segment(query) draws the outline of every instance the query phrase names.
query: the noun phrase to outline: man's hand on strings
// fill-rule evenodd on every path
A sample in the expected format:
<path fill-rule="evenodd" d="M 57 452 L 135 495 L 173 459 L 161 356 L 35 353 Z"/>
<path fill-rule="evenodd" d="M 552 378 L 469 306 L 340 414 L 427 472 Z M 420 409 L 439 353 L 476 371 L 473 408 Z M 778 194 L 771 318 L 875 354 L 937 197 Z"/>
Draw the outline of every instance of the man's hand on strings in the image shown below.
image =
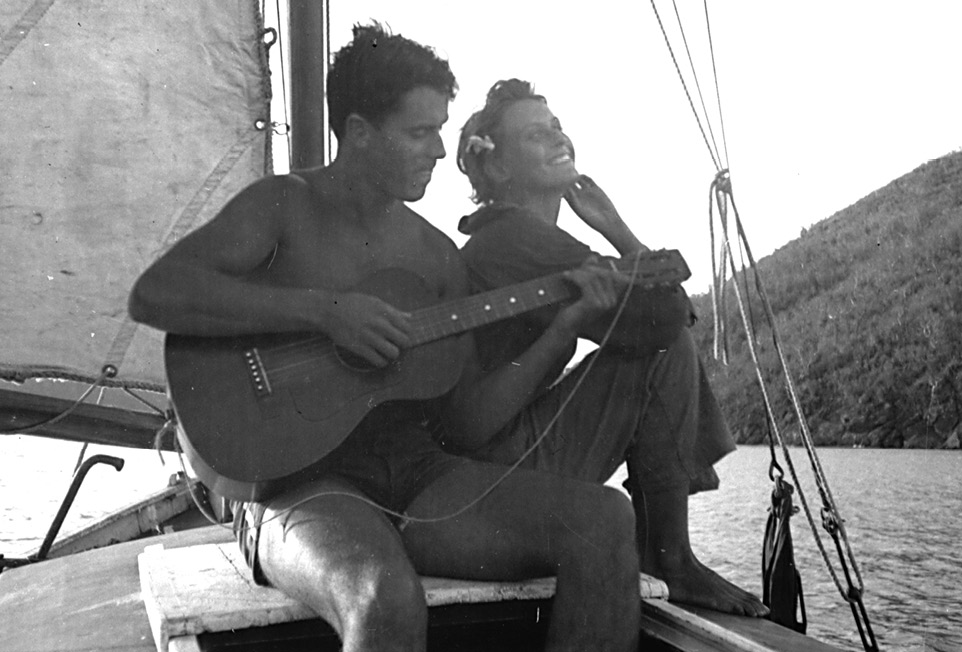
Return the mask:
<path fill-rule="evenodd" d="M 410 314 L 396 308 L 376 297 L 359 293 L 343 293 L 335 296 L 330 320 L 327 327 L 327 334 L 338 347 L 345 349 L 378 367 L 386 366 L 398 358 L 403 349 L 411 345 L 413 336 Z"/>

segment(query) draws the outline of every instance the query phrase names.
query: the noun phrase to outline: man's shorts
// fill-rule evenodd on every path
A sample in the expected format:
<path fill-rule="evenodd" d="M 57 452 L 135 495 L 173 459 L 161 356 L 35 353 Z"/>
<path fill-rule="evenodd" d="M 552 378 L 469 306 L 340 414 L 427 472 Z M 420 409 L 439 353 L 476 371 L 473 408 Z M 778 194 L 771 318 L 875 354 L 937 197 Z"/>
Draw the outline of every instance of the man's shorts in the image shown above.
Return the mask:
<path fill-rule="evenodd" d="M 387 515 L 395 526 L 403 529 L 404 520 L 395 514 L 403 514 L 412 501 L 430 484 L 456 467 L 467 462 L 462 458 L 443 452 L 426 427 L 417 423 L 393 424 L 389 427 L 365 427 L 365 422 L 329 455 L 299 476 L 297 485 L 288 491 L 303 491 L 308 485 L 333 480 L 347 483 L 375 503 L 396 513 Z M 268 584 L 259 563 L 257 553 L 262 522 L 266 511 L 274 501 L 286 495 L 282 493 L 263 502 L 234 504 L 234 532 L 241 550 L 251 569 L 255 582 L 262 585 Z M 319 483 L 319 492 L 323 491 Z"/>

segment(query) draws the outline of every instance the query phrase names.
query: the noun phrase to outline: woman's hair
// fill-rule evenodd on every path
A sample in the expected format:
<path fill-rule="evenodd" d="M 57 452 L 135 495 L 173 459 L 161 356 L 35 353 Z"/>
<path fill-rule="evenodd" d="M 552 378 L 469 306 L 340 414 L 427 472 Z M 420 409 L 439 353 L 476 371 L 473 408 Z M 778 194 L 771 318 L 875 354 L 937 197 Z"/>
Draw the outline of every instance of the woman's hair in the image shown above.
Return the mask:
<path fill-rule="evenodd" d="M 476 204 L 488 204 L 499 199 L 499 190 L 493 180 L 487 174 L 484 165 L 485 161 L 503 140 L 499 129 L 504 112 L 513 103 L 523 100 L 537 100 L 546 102 L 544 97 L 535 93 L 533 85 L 529 82 L 515 79 L 497 81 L 488 92 L 484 107 L 469 118 L 462 129 L 457 152 L 457 162 L 459 169 L 469 178 L 473 191 L 471 198 Z M 487 147 L 478 144 L 485 139 L 489 143 Z"/>
<path fill-rule="evenodd" d="M 440 59 L 433 49 L 392 33 L 378 22 L 368 25 L 356 24 L 353 28 L 353 40 L 336 53 L 329 71 L 326 88 L 331 128 L 338 139 L 342 138 L 348 116 L 354 113 L 377 125 L 400 107 L 401 98 L 408 92 L 419 87 L 429 87 L 453 99 L 457 91 L 457 83 L 447 61 Z"/>

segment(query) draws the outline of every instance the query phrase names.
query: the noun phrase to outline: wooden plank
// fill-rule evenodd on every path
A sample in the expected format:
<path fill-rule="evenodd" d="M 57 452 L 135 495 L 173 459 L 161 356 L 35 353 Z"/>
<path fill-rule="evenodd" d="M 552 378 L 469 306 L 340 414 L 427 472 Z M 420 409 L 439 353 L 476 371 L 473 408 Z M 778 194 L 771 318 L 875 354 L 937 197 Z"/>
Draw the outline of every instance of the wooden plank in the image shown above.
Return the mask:
<path fill-rule="evenodd" d="M 84 652 L 99 651 L 122 652 L 154 652 L 156 648 L 141 595 L 137 559 L 147 542 L 141 539 L 0 572 L 0 651 Z M 233 536 L 229 528 L 210 526 L 205 528 L 156 537 L 153 541 L 163 541 L 166 548 L 212 543 L 232 543 Z"/>
<path fill-rule="evenodd" d="M 170 638 L 206 632 L 248 628 L 308 619 L 317 617 L 311 610 L 274 589 L 256 586 L 236 545 L 224 544 L 166 550 L 162 547 L 150 546 L 138 557 L 142 593 L 155 642 L 160 652 L 166 652 Z"/>
<path fill-rule="evenodd" d="M 736 652 L 778 652 L 771 648 L 739 634 L 729 631 L 682 608 L 666 601 L 652 600 L 644 600 L 642 606 L 643 620 L 650 621 L 645 623 L 648 633 L 687 650 L 714 650 Z M 678 637 L 684 637 L 684 642 Z"/>
<path fill-rule="evenodd" d="M 793 652 L 840 652 L 837 648 L 774 623 L 767 619 L 738 616 L 686 605 L 677 605 L 662 601 L 644 600 L 642 604 L 642 631 L 648 636 L 658 639 L 687 652 L 769 652 L 789 650 Z"/>
<path fill-rule="evenodd" d="M 183 480 L 177 483 L 108 515 L 89 526 L 57 538 L 48 552 L 48 558 L 63 557 L 80 552 L 121 542 L 130 541 L 150 533 L 156 533 L 163 524 L 178 515 L 185 513 L 195 506 L 188 487 Z"/>
<path fill-rule="evenodd" d="M 164 424 L 165 420 L 162 415 L 131 409 L 93 405 L 86 403 L 73 407 L 74 401 L 0 387 L 0 429 L 11 432 L 48 420 L 70 410 L 69 414 L 61 420 L 30 431 L 31 435 L 75 441 L 149 449 L 153 447 L 155 434 Z M 172 437 L 162 443 L 162 450 L 173 450 Z"/>
<path fill-rule="evenodd" d="M 170 641 L 168 648 L 168 652 L 203 652 L 196 636 L 190 636 L 188 637 L 181 637 Z"/>
<path fill-rule="evenodd" d="M 256 586 L 236 544 L 209 544 L 176 549 L 149 546 L 139 557 L 142 592 L 157 649 L 161 652 L 169 652 L 169 642 L 179 637 L 191 637 L 202 633 L 241 629 L 316 618 L 313 612 L 276 589 Z M 516 582 L 480 582 L 424 577 L 422 581 L 428 606 L 488 603 L 515 600 L 535 600 L 552 598 L 555 590 L 554 577 Z M 639 584 L 641 595 L 646 599 L 665 600 L 668 594 L 666 584 L 654 578 L 641 575 Z"/>
<path fill-rule="evenodd" d="M 795 652 L 839 652 L 839 648 L 809 636 L 803 635 L 783 626 L 777 624 L 767 619 L 750 618 L 723 613 L 703 608 L 684 605 L 682 608 L 703 620 L 712 622 L 727 631 L 735 633 L 763 644 L 773 649 L 780 650 L 791 650 Z"/>

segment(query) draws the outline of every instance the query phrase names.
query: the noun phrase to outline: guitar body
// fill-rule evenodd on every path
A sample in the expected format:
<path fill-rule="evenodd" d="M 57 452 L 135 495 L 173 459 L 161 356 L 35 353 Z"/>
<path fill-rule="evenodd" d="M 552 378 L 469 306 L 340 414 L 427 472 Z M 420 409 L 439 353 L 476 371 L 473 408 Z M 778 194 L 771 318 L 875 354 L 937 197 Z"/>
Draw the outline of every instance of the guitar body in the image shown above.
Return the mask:
<path fill-rule="evenodd" d="M 203 482 L 217 494 L 237 500 L 261 500 L 282 489 L 288 479 L 331 453 L 373 408 L 387 401 L 436 398 L 451 389 L 459 379 L 467 351 L 461 337 L 449 336 L 405 350 L 397 360 L 385 368 L 370 367 L 338 350 L 328 338 L 312 333 L 294 333 L 221 338 L 168 335 L 165 342 L 165 360 L 169 390 L 178 421 L 178 438 L 189 462 Z M 435 304 L 439 301 L 418 276 L 403 270 L 381 270 L 355 289 L 378 297 L 401 309 L 410 310 Z"/>

